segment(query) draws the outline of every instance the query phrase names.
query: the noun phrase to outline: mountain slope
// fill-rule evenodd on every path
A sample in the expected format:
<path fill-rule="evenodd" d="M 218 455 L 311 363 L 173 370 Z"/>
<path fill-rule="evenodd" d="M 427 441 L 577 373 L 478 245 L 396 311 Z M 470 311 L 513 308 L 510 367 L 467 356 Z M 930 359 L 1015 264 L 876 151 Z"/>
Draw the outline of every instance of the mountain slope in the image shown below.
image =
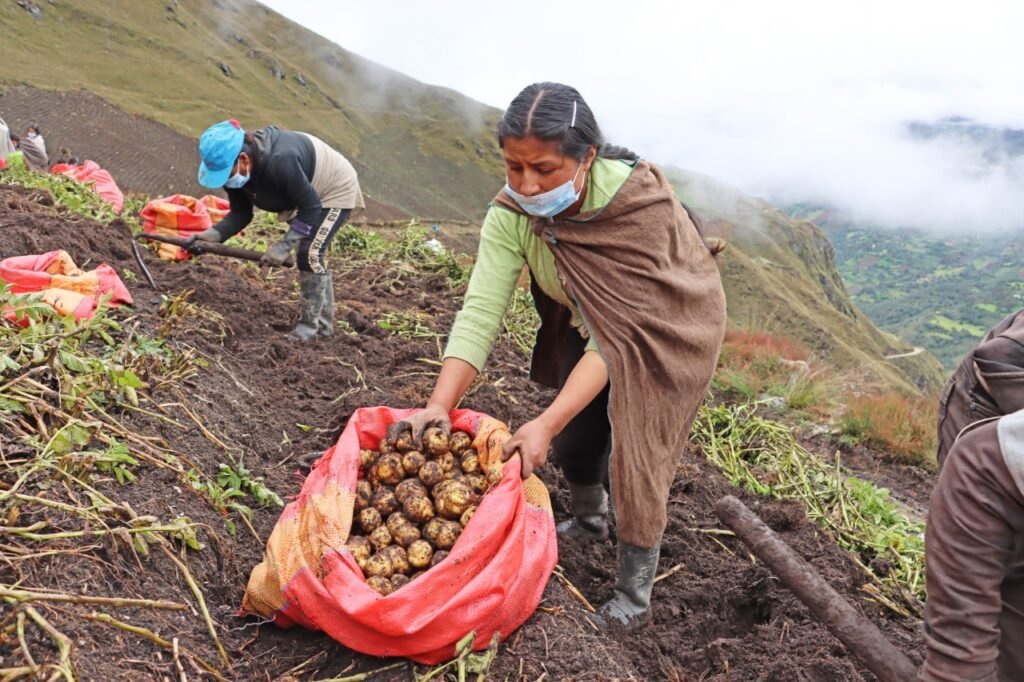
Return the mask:
<path fill-rule="evenodd" d="M 467 218 L 481 216 L 494 190 L 494 178 L 501 176 L 500 154 L 493 135 L 500 112 L 450 90 L 424 84 L 351 53 L 251 0 L 170 0 L 165 3 L 123 0 L 87 1 L 41 5 L 37 18 L 13 1 L 0 4 L 2 85 L 24 85 L 57 90 L 74 90 L 86 84 L 89 90 L 128 112 L 161 122 L 194 140 L 208 124 L 232 116 L 250 128 L 275 123 L 319 135 L 347 155 L 355 163 L 369 197 L 413 215 Z M 39 111 L 35 115 L 43 126 L 61 112 Z M 63 140 L 73 149 L 75 140 Z"/>

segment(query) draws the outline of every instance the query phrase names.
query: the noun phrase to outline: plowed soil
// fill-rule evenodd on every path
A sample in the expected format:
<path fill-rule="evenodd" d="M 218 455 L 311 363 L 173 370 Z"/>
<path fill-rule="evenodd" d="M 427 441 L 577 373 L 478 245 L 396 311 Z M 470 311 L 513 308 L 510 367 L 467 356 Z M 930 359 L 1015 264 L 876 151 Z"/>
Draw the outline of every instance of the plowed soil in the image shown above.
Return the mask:
<path fill-rule="evenodd" d="M 375 322 L 391 311 L 419 311 L 431 329 L 443 336 L 461 302 L 460 292 L 450 292 L 443 277 L 405 274 L 389 266 L 365 269 L 335 259 L 337 315 L 350 326 L 331 339 L 297 347 L 282 337 L 297 316 L 293 278 L 209 256 L 189 263 L 165 263 L 146 252 L 146 260 L 161 290 L 148 289 L 131 255 L 129 227 L 119 222 L 104 226 L 57 211 L 45 194 L 0 185 L 0 258 L 64 248 L 82 265 L 110 264 L 120 272 L 133 271 L 134 307 L 116 313 L 119 319 L 155 336 L 165 320 L 158 315 L 161 298 L 192 290 L 192 301 L 220 314 L 224 321 L 201 320 L 164 329 L 169 343 L 191 345 L 209 361 L 199 376 L 157 398 L 187 404 L 207 430 L 282 496 L 295 495 L 303 482 L 294 463 L 297 456 L 331 446 L 357 407 L 382 404 L 397 407 L 422 405 L 432 387 L 436 360 L 442 338 L 405 339 L 387 335 Z M 758 500 L 733 488 L 693 450 L 679 464 L 659 571 L 672 572 L 655 586 L 651 621 L 635 631 L 602 631 L 593 624 L 585 607 L 555 577 L 548 583 L 540 609 L 504 643 L 490 673 L 494 680 L 732 680 L 825 681 L 874 679 L 737 540 L 705 532 L 720 527 L 711 509 L 720 496 L 731 493 L 743 499 L 917 663 L 923 651 L 917 622 L 893 616 L 863 598 L 864 576 L 852 560 L 810 524 L 796 505 Z M 100 490 L 130 501 L 136 512 L 170 519 L 182 513 L 207 526 L 204 550 L 187 552 L 187 562 L 202 589 L 232 661 L 232 680 L 316 680 L 375 670 L 395 662 L 359 655 L 319 633 L 279 628 L 236 616 L 246 581 L 278 516 L 278 509 L 256 509 L 252 522 L 260 541 L 241 528 L 233 537 L 206 499 L 188 491 L 171 472 L 142 465 L 132 484 L 101 483 Z M 91 549 L 14 563 L 0 561 L 0 581 L 82 594 L 169 599 L 194 603 L 176 567 L 158 551 L 140 562 L 122 550 L 99 543 Z M 82 680 L 179 680 L 172 655 L 144 639 L 85 619 L 90 606 L 39 607 L 50 621 L 73 639 L 73 661 Z M 483 380 L 463 405 L 499 417 L 514 427 L 537 415 L 552 395 L 527 381 L 525 356 L 500 339 Z M 610 597 L 615 573 L 614 544 L 561 545 L 559 562 L 569 580 L 595 605 Z M 212 662 L 219 660 L 201 618 L 195 613 L 120 608 L 117 617 L 153 631 Z M 161 436 L 210 475 L 227 454 L 193 422 L 182 419 L 184 429 L 131 411 L 120 417 L 136 433 Z M 564 482 L 552 464 L 538 472 L 552 493 L 557 521 L 566 518 L 568 500 Z M 16 638 L 0 637 L 0 668 L 23 664 Z M 40 659 L 55 660 L 56 652 L 49 639 L 33 636 L 30 645 Z M 370 679 L 412 680 L 413 665 L 405 664 Z M 10 454 L 20 446 L 6 434 L 0 444 Z M 186 667 L 189 679 L 204 679 L 196 670 Z M 0 625 L 10 624 L 9 608 Z"/>

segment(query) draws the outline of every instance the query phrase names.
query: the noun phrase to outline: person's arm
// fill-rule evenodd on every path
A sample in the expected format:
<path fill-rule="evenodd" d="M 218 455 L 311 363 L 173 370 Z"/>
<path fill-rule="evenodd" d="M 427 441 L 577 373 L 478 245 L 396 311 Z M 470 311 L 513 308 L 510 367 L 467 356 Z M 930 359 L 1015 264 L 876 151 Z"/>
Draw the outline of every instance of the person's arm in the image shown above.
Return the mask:
<path fill-rule="evenodd" d="M 280 160 L 275 166 L 273 171 L 282 184 L 283 191 L 288 200 L 289 204 L 295 208 L 297 214 L 289 223 L 293 229 L 305 236 L 309 236 L 314 226 L 318 224 L 322 210 L 322 203 L 319 195 L 313 187 L 310 180 L 302 169 L 297 156 L 289 156 Z"/>
<path fill-rule="evenodd" d="M 1021 633 L 1000 633 L 999 620 L 1003 606 L 1000 587 L 1005 577 L 1015 547 L 1024 532 L 1024 503 L 1004 462 L 997 435 L 997 422 L 966 432 L 950 451 L 932 496 L 926 532 L 926 584 L 928 595 L 925 618 L 926 661 L 919 679 L 929 682 L 951 682 L 963 680 L 996 681 L 1000 636 L 1020 639 Z"/>
<path fill-rule="evenodd" d="M 253 204 L 249 195 L 240 189 L 225 189 L 229 202 L 229 211 L 225 217 L 211 228 L 219 235 L 221 243 L 244 229 L 253 219 Z"/>
<path fill-rule="evenodd" d="M 506 459 L 518 451 L 522 460 L 522 478 L 527 478 L 546 461 L 551 441 L 565 428 L 568 423 L 596 398 L 608 383 L 608 371 L 604 360 L 596 350 L 587 350 L 575 366 L 553 402 L 541 415 L 519 428 L 504 447 L 503 454 Z"/>

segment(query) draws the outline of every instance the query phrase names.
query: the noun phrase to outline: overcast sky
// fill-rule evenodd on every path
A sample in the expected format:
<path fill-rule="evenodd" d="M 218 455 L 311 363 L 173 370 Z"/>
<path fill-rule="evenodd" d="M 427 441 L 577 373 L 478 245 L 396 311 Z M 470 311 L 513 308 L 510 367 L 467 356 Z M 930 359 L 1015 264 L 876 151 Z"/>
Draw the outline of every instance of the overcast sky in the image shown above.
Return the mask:
<path fill-rule="evenodd" d="M 446 86 L 502 109 L 526 83 L 551 79 L 575 85 L 589 101 L 610 141 L 632 147 L 647 158 L 703 172 L 755 194 L 777 200 L 826 200 L 865 217 L 889 222 L 958 230 L 1024 226 L 1024 160 L 996 168 L 979 168 L 976 150 L 953 144 L 921 144 L 906 137 L 903 122 L 962 114 L 991 125 L 1024 128 L 1024 0 L 974 0 L 969 3 L 900 0 L 848 2 L 790 0 L 673 2 L 648 0 L 517 0 L 366 0 L 359 2 L 264 0 L 268 6 L 352 51 L 428 83 Z"/>

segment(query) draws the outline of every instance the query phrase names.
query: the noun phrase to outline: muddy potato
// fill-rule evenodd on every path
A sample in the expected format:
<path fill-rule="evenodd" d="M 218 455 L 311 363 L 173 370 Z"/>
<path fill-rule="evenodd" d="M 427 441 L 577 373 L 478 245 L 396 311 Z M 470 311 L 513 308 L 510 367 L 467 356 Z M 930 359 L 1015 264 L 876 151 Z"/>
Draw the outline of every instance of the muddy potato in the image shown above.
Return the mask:
<path fill-rule="evenodd" d="M 408 583 L 412 579 L 408 576 L 401 574 L 395 574 L 391 576 L 390 580 L 392 584 L 393 590 L 397 590 Z"/>
<path fill-rule="evenodd" d="M 477 453 L 474 451 L 470 451 L 463 454 L 460 462 L 461 470 L 466 474 L 476 474 L 481 472 L 479 460 Z"/>
<path fill-rule="evenodd" d="M 433 456 L 437 456 L 449 452 L 449 438 L 447 433 L 442 429 L 435 427 L 430 427 L 424 431 L 423 436 L 424 451 Z"/>
<path fill-rule="evenodd" d="M 366 580 L 367 585 L 383 596 L 390 594 L 394 588 L 392 581 L 389 578 L 381 576 L 372 576 Z"/>
<path fill-rule="evenodd" d="M 488 489 L 490 484 L 488 482 L 486 476 L 479 474 L 468 474 L 465 480 L 475 494 L 481 497 Z"/>
<path fill-rule="evenodd" d="M 478 508 L 474 505 L 466 509 L 466 511 L 461 515 L 460 520 L 460 525 L 464 528 L 466 527 L 472 518 Z"/>
<path fill-rule="evenodd" d="M 392 534 L 395 542 L 402 547 L 406 548 L 421 538 L 421 532 L 415 525 L 407 524 L 397 528 Z"/>
<path fill-rule="evenodd" d="M 392 453 L 396 451 L 396 449 L 393 445 L 388 442 L 386 438 L 382 438 L 379 443 L 378 450 L 380 454 Z"/>
<path fill-rule="evenodd" d="M 400 503 L 404 503 L 407 497 L 418 494 L 425 496 L 428 492 L 426 486 L 417 478 L 408 478 L 396 486 L 395 490 L 395 494 Z"/>
<path fill-rule="evenodd" d="M 378 551 L 385 547 L 389 546 L 393 542 L 393 538 L 390 532 L 385 525 L 381 525 L 370 534 L 369 540 Z"/>
<path fill-rule="evenodd" d="M 405 550 L 401 547 L 397 545 L 391 545 L 382 549 L 380 553 L 387 557 L 392 566 L 392 575 L 397 574 L 408 574 L 412 570 Z"/>
<path fill-rule="evenodd" d="M 395 448 L 399 453 L 404 453 L 414 448 L 411 429 L 406 429 L 395 439 Z"/>
<path fill-rule="evenodd" d="M 439 463 L 435 461 L 428 461 L 421 466 L 418 472 L 418 477 L 421 482 L 428 487 L 432 487 L 444 479 L 444 471 Z"/>
<path fill-rule="evenodd" d="M 393 536 L 398 528 L 404 525 L 409 525 L 409 521 L 401 511 L 395 511 L 388 515 L 385 524 Z"/>
<path fill-rule="evenodd" d="M 360 469 L 367 471 L 375 463 L 379 456 L 379 453 L 373 450 L 365 449 L 360 449 Z"/>
<path fill-rule="evenodd" d="M 403 455 L 402 460 L 403 468 L 407 476 L 412 476 L 416 475 L 420 468 L 426 460 L 426 458 L 423 453 L 415 450 L 410 450 Z"/>
<path fill-rule="evenodd" d="M 453 431 L 449 439 L 449 450 L 458 457 L 472 447 L 472 437 L 467 433 L 463 431 Z"/>
<path fill-rule="evenodd" d="M 468 485 L 458 480 L 452 480 L 442 487 L 435 497 L 435 507 L 438 514 L 448 519 L 459 519 L 472 504 L 473 492 Z"/>
<path fill-rule="evenodd" d="M 359 516 L 359 523 L 362 528 L 368 535 L 382 525 L 382 519 L 380 513 L 375 507 L 368 507 L 360 511 Z"/>
<path fill-rule="evenodd" d="M 393 486 L 398 484 L 404 479 L 405 475 L 401 457 L 396 453 L 388 453 L 377 460 L 373 468 L 380 481 L 384 484 Z"/>
<path fill-rule="evenodd" d="M 423 524 L 428 522 L 435 517 L 434 505 L 425 494 L 415 494 L 406 498 L 402 505 L 403 513 L 412 523 L 419 524 Z"/>
<path fill-rule="evenodd" d="M 409 578 L 410 581 L 414 580 L 420 577 L 426 573 L 426 571 L 424 570 L 417 570 L 410 575 Z"/>
<path fill-rule="evenodd" d="M 449 452 L 446 452 L 433 458 L 441 467 L 445 472 L 453 471 L 457 468 L 455 456 Z"/>
<path fill-rule="evenodd" d="M 378 552 L 370 556 L 366 563 L 364 571 L 367 576 L 378 576 L 387 578 L 392 574 L 393 568 L 390 560 L 384 555 Z"/>
<path fill-rule="evenodd" d="M 435 517 L 424 524 L 422 531 L 423 536 L 432 546 L 436 547 L 437 543 L 437 538 L 441 528 L 445 521 L 442 519 Z"/>
<path fill-rule="evenodd" d="M 450 550 L 456 542 L 462 531 L 461 525 L 455 521 L 444 521 L 438 531 L 436 545 L 439 550 Z"/>
<path fill-rule="evenodd" d="M 372 488 L 369 482 L 363 478 L 357 481 L 355 492 L 355 510 L 358 512 L 366 508 L 370 505 L 370 501 L 372 494 Z"/>
<path fill-rule="evenodd" d="M 382 519 L 397 511 L 400 507 L 398 500 L 392 488 L 382 485 L 371 497 L 371 506 L 379 511 Z"/>
<path fill-rule="evenodd" d="M 431 567 L 435 566 L 442 562 L 448 556 L 449 552 L 447 551 L 438 551 L 434 553 L 434 554 L 430 563 Z"/>
<path fill-rule="evenodd" d="M 363 536 L 351 536 L 346 544 L 346 548 L 350 551 L 357 564 L 361 569 L 365 569 L 366 563 L 372 553 L 373 549 L 371 544 L 367 538 Z"/>
<path fill-rule="evenodd" d="M 429 566 L 434 553 L 433 549 L 428 541 L 420 539 L 414 542 L 407 548 L 407 556 L 409 564 L 413 567 L 419 569 L 425 568 Z"/>

